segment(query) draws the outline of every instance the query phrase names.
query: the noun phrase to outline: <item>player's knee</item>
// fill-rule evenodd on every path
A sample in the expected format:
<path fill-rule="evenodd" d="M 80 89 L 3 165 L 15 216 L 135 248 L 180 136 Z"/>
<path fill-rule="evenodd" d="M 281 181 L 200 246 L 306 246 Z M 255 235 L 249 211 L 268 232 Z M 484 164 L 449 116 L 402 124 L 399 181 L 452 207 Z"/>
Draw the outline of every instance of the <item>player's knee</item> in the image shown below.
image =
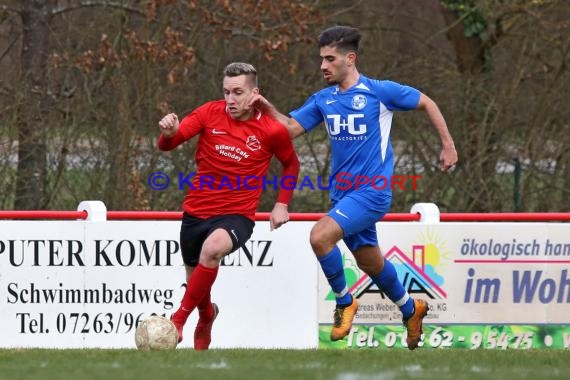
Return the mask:
<path fill-rule="evenodd" d="M 310 235 L 310 243 L 312 247 L 314 252 L 318 255 L 323 255 L 331 251 L 334 246 L 336 242 L 332 241 L 328 235 L 322 229 L 318 229 L 312 228 Z"/>
<path fill-rule="evenodd" d="M 205 266 L 210 267 L 218 265 L 221 260 L 223 256 L 222 254 L 215 250 L 211 249 L 203 249 L 200 255 L 200 259 L 199 260 L 200 264 L 204 265 Z"/>
<path fill-rule="evenodd" d="M 319 240 L 318 234 L 316 234 L 312 231 L 311 230 L 310 237 L 310 244 L 313 250 L 313 251 L 317 252 L 321 250 L 322 241 Z"/>
<path fill-rule="evenodd" d="M 224 236 L 211 234 L 203 243 L 200 255 L 200 262 L 204 264 L 205 263 L 213 264 L 214 262 L 219 263 L 224 256 L 230 252 L 231 248 L 231 240 L 228 241 L 229 238 L 225 238 Z"/>

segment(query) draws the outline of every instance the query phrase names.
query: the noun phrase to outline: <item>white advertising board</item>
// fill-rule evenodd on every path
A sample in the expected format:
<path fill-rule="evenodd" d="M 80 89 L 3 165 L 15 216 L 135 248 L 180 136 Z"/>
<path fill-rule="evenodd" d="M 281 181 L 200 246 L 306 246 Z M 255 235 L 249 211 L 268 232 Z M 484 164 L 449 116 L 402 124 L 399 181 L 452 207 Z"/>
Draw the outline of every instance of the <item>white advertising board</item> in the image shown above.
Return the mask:
<path fill-rule="evenodd" d="M 433 224 L 380 222 L 377 227 L 381 247 L 386 259 L 393 263 L 400 279 L 411 296 L 425 299 L 430 305 L 430 311 L 424 321 L 424 331 L 436 331 L 433 340 L 439 348 L 445 335 L 449 347 L 483 348 L 490 327 L 519 331 L 510 335 L 500 331 L 497 336 L 505 339 L 502 348 L 570 347 L 570 225 L 562 223 L 437 223 Z M 395 347 L 394 336 L 405 343 L 401 312 L 359 268 L 346 246 L 342 245 L 345 272 L 349 289 L 359 300 L 359 311 L 356 316 L 354 332 L 361 331 L 339 345 L 328 342 L 327 334 L 335 304 L 334 298 L 323 275 L 319 274 L 319 321 L 321 325 L 321 347 L 369 346 L 373 348 L 378 346 Z M 496 347 L 498 341 L 490 338 L 488 348 Z M 460 335 L 457 342 L 453 340 L 453 332 Z"/>
<path fill-rule="evenodd" d="M 410 295 L 427 299 L 432 307 L 427 318 L 428 323 L 485 323 L 492 324 L 515 323 L 568 323 L 570 314 L 570 226 L 566 224 L 494 223 L 442 223 L 429 225 L 417 223 L 378 223 L 377 228 L 383 253 L 395 266 Z M 357 266 L 350 252 L 343 246 L 342 252 L 345 258 L 345 268 L 351 292 L 359 298 L 361 307 L 357 317 L 364 322 L 385 323 L 401 323 L 401 317 L 392 304 Z M 324 276 L 320 275 L 321 294 L 319 298 L 327 301 L 328 307 L 320 307 L 320 322 L 330 322 L 334 304 Z"/>
<path fill-rule="evenodd" d="M 137 323 L 153 313 L 169 316 L 178 306 L 184 292 L 185 274 L 179 249 L 178 240 L 180 221 L 0 221 L 0 347 L 115 348 L 134 348 L 134 331 Z M 212 348 L 316 348 L 318 343 L 317 318 L 317 264 L 308 245 L 308 233 L 311 223 L 290 223 L 271 233 L 267 222 L 258 222 L 251 238 L 244 247 L 224 259 L 212 291 L 212 300 L 220 306 L 220 313 L 213 330 Z M 185 327 L 185 338 L 179 347 L 192 347 L 193 331 L 197 318 L 194 312 Z"/>
<path fill-rule="evenodd" d="M 134 330 L 137 323 L 152 313 L 169 316 L 177 307 L 184 291 L 184 271 L 178 245 L 179 221 L 0 221 L 0 347 L 115 348 L 134 348 Z M 570 348 L 570 223 L 420 223 L 382 222 L 377 224 L 382 252 L 396 267 L 400 278 L 411 295 L 428 300 L 431 309 L 424 323 L 425 343 L 428 347 L 495 348 Z M 309 231 L 314 222 L 292 222 L 271 233 L 267 222 L 258 222 L 251 238 L 243 248 L 224 259 L 212 291 L 212 300 L 220 305 L 221 312 L 214 326 L 212 348 L 389 348 L 406 346 L 400 312 L 356 265 L 352 256 L 341 242 L 346 278 L 351 291 L 359 300 L 360 305 L 353 329 L 346 340 L 331 343 L 328 337 L 335 302 L 309 245 Z M 194 312 L 185 328 L 185 339 L 179 347 L 191 348 L 196 317 Z"/>

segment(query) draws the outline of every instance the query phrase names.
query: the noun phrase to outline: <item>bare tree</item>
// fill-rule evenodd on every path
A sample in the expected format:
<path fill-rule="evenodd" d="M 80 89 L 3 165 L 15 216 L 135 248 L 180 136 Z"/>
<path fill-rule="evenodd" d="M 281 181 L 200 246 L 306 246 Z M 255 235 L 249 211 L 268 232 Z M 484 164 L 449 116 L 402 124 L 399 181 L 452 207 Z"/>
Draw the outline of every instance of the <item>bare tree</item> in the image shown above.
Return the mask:
<path fill-rule="evenodd" d="M 168 154 L 156 152 L 156 122 L 164 112 L 176 111 L 181 116 L 205 101 L 221 97 L 221 70 L 230 61 L 249 61 L 259 68 L 261 91 L 285 113 L 299 106 L 311 93 L 323 87 L 315 38 L 321 29 L 332 24 L 357 25 L 364 33 L 359 69 L 370 76 L 410 84 L 431 96 L 441 107 L 457 145 L 461 163 L 453 173 L 443 174 L 437 170 L 438 140 L 422 113 L 402 113 L 395 118 L 392 130 L 398 174 L 423 175 L 415 191 L 395 192 L 392 211 L 406 211 L 416 201 L 435 201 L 443 210 L 464 211 L 518 210 L 535 211 L 569 210 L 570 172 L 568 106 L 570 83 L 568 68 L 570 3 L 562 0 L 527 1 L 459 0 L 323 2 L 287 1 L 168 1 L 54 0 L 22 1 L 0 1 L 0 188 L 0 206 L 23 208 L 73 208 L 81 199 L 103 199 L 113 209 L 178 209 L 183 193 L 177 186 L 177 172 L 190 173 L 194 167 L 192 142 Z M 326 134 L 314 132 L 295 142 L 303 163 L 303 173 L 314 179 L 328 177 L 330 156 Z M 296 211 L 325 211 L 328 206 L 327 191 L 297 191 L 293 201 Z M 146 182 L 149 173 L 159 170 L 168 173 L 173 181 L 168 191 L 152 191 Z M 275 196 L 269 191 L 263 198 L 259 208 L 268 211 Z M 278 175 L 278 165 L 271 167 L 271 174 Z"/>
<path fill-rule="evenodd" d="M 45 131 L 48 126 L 47 73 L 49 50 L 49 23 L 53 1 L 25 1 L 21 8 L 15 11 L 21 16 L 22 21 L 21 76 L 20 80 L 22 91 L 18 109 L 18 162 L 15 203 L 15 208 L 26 209 L 43 208 L 45 204 L 45 192 L 47 177 L 47 151 L 45 137 Z"/>
<path fill-rule="evenodd" d="M 50 41 L 51 31 L 50 24 L 54 15 L 85 6 L 107 6 L 115 3 L 102 1 L 98 2 L 89 1 L 61 4 L 55 0 L 32 0 L 19 3 L 0 4 L 2 10 L 16 14 L 21 18 L 22 37 L 21 46 L 21 63 L 20 75 L 21 93 L 18 102 L 17 116 L 18 140 L 18 157 L 14 207 L 20 209 L 40 209 L 48 206 L 49 197 L 47 193 L 48 169 L 47 164 L 47 132 L 50 125 L 50 100 L 48 92 L 48 63 L 50 55 Z"/>

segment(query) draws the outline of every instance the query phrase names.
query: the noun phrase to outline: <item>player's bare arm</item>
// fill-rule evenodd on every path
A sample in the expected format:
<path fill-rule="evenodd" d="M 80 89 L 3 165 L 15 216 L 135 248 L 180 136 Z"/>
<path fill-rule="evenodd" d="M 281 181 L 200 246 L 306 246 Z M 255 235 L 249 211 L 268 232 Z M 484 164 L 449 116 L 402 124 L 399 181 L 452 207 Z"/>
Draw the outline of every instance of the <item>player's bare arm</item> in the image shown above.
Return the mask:
<path fill-rule="evenodd" d="M 255 94 L 251 99 L 249 105 L 250 107 L 254 107 L 260 110 L 260 111 L 269 115 L 285 126 L 287 129 L 290 136 L 292 140 L 305 132 L 304 128 L 294 119 L 287 116 L 278 111 L 276 107 L 260 94 Z"/>
<path fill-rule="evenodd" d="M 162 134 L 165 138 L 170 138 L 174 136 L 178 130 L 179 125 L 179 121 L 178 117 L 175 113 L 171 113 L 164 116 L 159 122 L 159 127 Z"/>
<path fill-rule="evenodd" d="M 440 154 L 440 170 L 446 171 L 456 164 L 458 160 L 458 156 L 455 147 L 454 143 L 444 118 L 436 103 L 426 95 L 422 93 L 418 104 L 417 109 L 424 110 L 438 134 L 440 138 L 442 146 L 442 150 Z"/>

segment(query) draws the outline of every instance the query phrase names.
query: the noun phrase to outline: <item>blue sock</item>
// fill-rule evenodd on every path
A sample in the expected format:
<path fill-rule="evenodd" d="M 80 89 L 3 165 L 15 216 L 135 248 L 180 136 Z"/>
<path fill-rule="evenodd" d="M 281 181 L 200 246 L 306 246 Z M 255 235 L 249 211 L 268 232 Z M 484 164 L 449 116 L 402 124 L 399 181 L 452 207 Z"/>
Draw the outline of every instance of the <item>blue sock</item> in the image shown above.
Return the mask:
<path fill-rule="evenodd" d="M 331 251 L 324 256 L 317 258 L 325 275 L 336 297 L 337 304 L 342 306 L 351 304 L 352 300 L 352 297 L 348 290 L 344 273 L 342 257 L 340 250 L 336 245 Z"/>
<path fill-rule="evenodd" d="M 403 319 L 407 319 L 412 316 L 414 309 L 413 299 L 409 295 L 399 280 L 394 266 L 389 260 L 384 260 L 384 268 L 380 273 L 372 277 L 371 278 L 376 285 L 388 296 L 388 298 L 398 306 L 403 315 Z"/>

